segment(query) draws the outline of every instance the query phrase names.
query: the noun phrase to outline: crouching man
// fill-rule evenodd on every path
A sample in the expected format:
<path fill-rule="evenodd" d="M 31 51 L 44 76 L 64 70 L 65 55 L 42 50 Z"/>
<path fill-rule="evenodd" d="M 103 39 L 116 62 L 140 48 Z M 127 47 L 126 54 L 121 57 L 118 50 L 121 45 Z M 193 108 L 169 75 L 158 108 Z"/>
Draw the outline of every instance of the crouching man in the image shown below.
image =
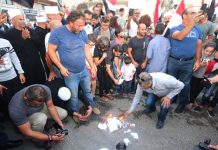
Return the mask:
<path fill-rule="evenodd" d="M 61 108 L 57 107 L 55 107 L 52 101 L 51 93 L 50 89 L 46 86 L 39 84 L 35 84 L 24 88 L 15 94 L 11 100 L 9 104 L 9 113 L 11 118 L 13 122 L 18 128 L 22 134 L 34 140 L 35 141 L 53 141 L 57 142 L 65 140 L 64 139 L 64 134 L 59 134 L 49 135 L 43 133 L 43 132 L 47 119 L 53 119 L 61 128 L 65 128 L 61 120 L 67 117 L 67 111 Z"/>
<path fill-rule="evenodd" d="M 180 93 L 184 86 L 184 84 L 172 76 L 169 75 L 164 73 L 152 73 L 142 72 L 141 74 L 140 72 L 136 93 L 130 108 L 125 114 L 127 116 L 131 114 L 134 110 L 139 102 L 142 96 L 144 90 L 149 93 L 147 97 L 146 104 L 146 109 L 143 111 L 146 113 L 150 113 L 155 111 L 156 109 L 155 102 L 159 97 L 161 100 L 160 112 L 158 115 L 158 120 L 156 126 L 157 130 L 163 128 L 165 119 L 169 109 L 169 107 L 171 103 L 171 99 L 176 95 Z"/>

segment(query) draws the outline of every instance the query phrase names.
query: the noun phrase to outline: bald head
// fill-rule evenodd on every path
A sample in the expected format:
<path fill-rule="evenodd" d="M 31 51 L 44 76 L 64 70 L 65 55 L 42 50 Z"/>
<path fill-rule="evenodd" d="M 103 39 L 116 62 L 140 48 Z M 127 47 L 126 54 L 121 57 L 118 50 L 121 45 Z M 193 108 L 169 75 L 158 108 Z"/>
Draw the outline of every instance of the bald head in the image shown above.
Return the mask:
<path fill-rule="evenodd" d="M 58 27 L 62 26 L 62 25 L 61 21 L 57 20 L 52 20 L 50 23 L 50 29 L 52 30 Z"/>
<path fill-rule="evenodd" d="M 22 15 L 18 15 L 16 16 L 11 19 L 11 23 L 13 24 L 14 28 L 18 29 L 19 30 L 23 29 L 24 26 L 25 28 L 25 23 L 24 16 Z"/>

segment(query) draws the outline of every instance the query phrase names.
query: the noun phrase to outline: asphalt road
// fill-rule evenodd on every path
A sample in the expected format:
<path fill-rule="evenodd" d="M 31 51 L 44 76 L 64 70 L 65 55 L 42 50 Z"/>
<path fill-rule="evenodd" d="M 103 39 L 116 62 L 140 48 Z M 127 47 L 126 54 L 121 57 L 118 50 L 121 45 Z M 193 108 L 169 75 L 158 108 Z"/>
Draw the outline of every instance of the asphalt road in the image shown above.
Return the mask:
<path fill-rule="evenodd" d="M 160 130 L 156 129 L 157 113 L 159 109 L 155 112 L 149 115 L 142 114 L 143 108 L 144 110 L 143 101 L 139 104 L 135 113 L 126 119 L 126 122 L 133 123 L 135 124 L 135 127 L 130 127 L 131 133 L 124 133 L 129 128 L 120 129 L 112 133 L 109 132 L 109 130 L 101 130 L 97 127 L 98 123 L 102 122 L 104 117 L 108 114 L 112 114 L 116 116 L 122 113 L 130 107 L 131 101 L 126 98 L 116 98 L 116 99 L 107 103 L 102 103 L 98 102 L 98 106 L 102 112 L 100 116 L 93 115 L 87 123 L 76 124 L 69 116 L 65 124 L 65 128 L 69 129 L 69 134 L 62 143 L 55 144 L 52 148 L 52 150 L 101 150 L 102 148 L 106 148 L 109 150 L 116 150 L 116 145 L 124 139 L 127 138 L 131 141 L 127 147 L 127 150 L 192 150 L 194 145 L 195 145 L 202 141 L 206 138 L 211 138 L 212 143 L 218 143 L 218 109 L 216 109 L 216 117 L 211 119 L 208 116 L 206 112 L 199 113 L 191 112 L 187 110 L 182 114 L 178 114 L 174 113 L 175 104 L 172 105 L 169 113 L 166 120 L 164 128 Z M 14 131 L 11 126 L 4 123 L 5 129 L 9 129 L 8 133 L 11 139 L 21 138 L 25 139 L 21 135 Z M 35 150 L 37 149 L 32 143 L 27 140 L 25 140 L 23 145 L 17 148 L 13 150 Z M 138 139 L 134 139 L 131 135 L 133 132 L 138 134 Z M 157 104 L 157 108 L 159 108 L 159 104 Z"/>

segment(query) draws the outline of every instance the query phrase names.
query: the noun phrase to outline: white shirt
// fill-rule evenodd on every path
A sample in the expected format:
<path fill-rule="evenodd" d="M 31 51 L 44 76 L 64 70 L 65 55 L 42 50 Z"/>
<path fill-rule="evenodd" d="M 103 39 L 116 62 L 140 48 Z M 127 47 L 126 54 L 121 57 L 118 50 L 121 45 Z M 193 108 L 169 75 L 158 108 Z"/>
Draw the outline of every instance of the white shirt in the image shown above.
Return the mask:
<path fill-rule="evenodd" d="M 51 32 L 50 32 L 46 34 L 45 39 L 45 44 L 46 52 L 48 52 L 48 43 L 50 36 Z M 56 53 L 58 57 L 59 60 L 59 55 L 57 50 Z"/>
<path fill-rule="evenodd" d="M 152 77 L 152 88 L 147 89 L 143 89 L 138 83 L 136 93 L 135 95 L 132 103 L 130 109 L 131 112 L 133 112 L 140 100 L 142 96 L 144 90 L 149 93 L 151 93 L 156 95 L 159 97 L 167 96 L 170 100 L 171 99 L 176 95 L 179 94 L 182 89 L 183 89 L 184 85 L 184 83 L 183 83 L 172 76 L 164 73 L 158 72 L 156 73 L 150 73 L 150 74 Z"/>
<path fill-rule="evenodd" d="M 137 34 L 138 25 L 136 23 L 132 18 L 130 22 L 129 36 L 132 37 L 136 36 Z"/>
<path fill-rule="evenodd" d="M 136 71 L 136 68 L 135 67 L 132 63 L 127 65 L 124 63 L 121 68 L 121 72 L 123 73 L 123 79 L 126 81 L 131 81 L 133 78 L 132 74 L 134 74 L 132 73 Z"/>

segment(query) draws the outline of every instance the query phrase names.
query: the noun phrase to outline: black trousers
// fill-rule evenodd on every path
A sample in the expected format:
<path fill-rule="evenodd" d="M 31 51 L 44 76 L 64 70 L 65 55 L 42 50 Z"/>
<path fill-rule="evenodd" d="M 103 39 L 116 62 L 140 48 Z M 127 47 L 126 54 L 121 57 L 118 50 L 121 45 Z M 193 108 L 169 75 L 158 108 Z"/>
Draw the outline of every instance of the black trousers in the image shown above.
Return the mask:
<path fill-rule="evenodd" d="M 10 101 L 14 94 L 23 88 L 23 87 L 20 82 L 18 78 L 19 77 L 14 77 L 16 78 L 7 81 L 1 82 L 0 83 L 2 85 L 8 88 L 7 89 L 6 91 L 4 88 L 3 93 L 4 94 L 0 95 L 0 110 L 3 114 L 4 112 L 4 115 L 8 115 L 8 105 Z"/>
<path fill-rule="evenodd" d="M 99 95 L 101 98 L 104 94 L 108 94 L 110 91 L 111 88 L 112 90 L 112 82 L 108 74 L 107 75 L 106 67 L 98 67 L 97 73 L 97 77 L 99 82 Z"/>
<path fill-rule="evenodd" d="M 197 97 L 203 89 L 204 88 L 203 79 L 204 78 L 197 78 L 193 76 L 192 77 L 190 84 L 190 103 L 194 103 Z"/>

